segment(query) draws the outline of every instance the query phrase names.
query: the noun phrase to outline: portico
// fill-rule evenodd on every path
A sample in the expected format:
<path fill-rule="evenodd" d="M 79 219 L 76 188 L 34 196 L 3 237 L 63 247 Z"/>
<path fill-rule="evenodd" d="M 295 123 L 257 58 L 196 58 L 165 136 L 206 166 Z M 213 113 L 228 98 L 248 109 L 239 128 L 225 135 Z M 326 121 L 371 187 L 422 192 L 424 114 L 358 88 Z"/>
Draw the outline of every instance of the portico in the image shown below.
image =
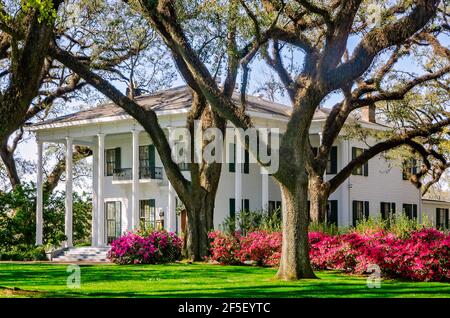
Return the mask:
<path fill-rule="evenodd" d="M 165 213 L 167 221 L 166 229 L 174 231 L 176 226 L 176 210 L 175 203 L 176 194 L 164 174 L 162 167 L 155 167 L 155 158 L 152 159 L 153 165 L 145 164 L 141 160 L 143 148 L 149 146 L 150 139 L 143 130 L 133 129 L 126 133 L 117 133 L 111 134 L 101 131 L 92 136 L 81 136 L 73 134 L 60 138 L 56 138 L 37 132 L 37 184 L 36 227 L 36 245 L 43 245 L 43 212 L 44 208 L 43 197 L 43 157 L 45 146 L 50 143 L 58 143 L 65 146 L 65 190 L 66 196 L 65 200 L 64 233 L 66 237 L 63 247 L 73 247 L 73 150 L 76 145 L 90 146 L 93 151 L 92 162 L 92 202 L 93 206 L 92 217 L 92 246 L 101 247 L 107 245 L 108 225 L 112 226 L 113 222 L 109 219 L 107 214 L 108 202 L 120 202 L 120 210 L 117 214 L 121 220 L 115 220 L 118 227 L 117 232 L 122 233 L 127 230 L 134 230 L 140 227 L 141 223 L 145 217 L 141 215 L 143 211 L 140 207 L 143 197 L 142 191 L 150 189 L 156 190 L 158 197 L 165 189 L 167 193 L 166 206 L 152 206 L 153 211 L 152 222 L 164 224 L 164 219 L 160 220 L 160 214 Z M 131 163 L 130 168 L 114 167 L 111 175 L 111 164 L 104 155 L 108 153 L 108 139 L 131 139 Z M 116 192 L 113 187 L 118 188 L 127 195 L 113 197 L 112 192 Z M 124 165 L 128 162 L 127 158 L 130 154 L 127 152 L 121 155 Z"/>

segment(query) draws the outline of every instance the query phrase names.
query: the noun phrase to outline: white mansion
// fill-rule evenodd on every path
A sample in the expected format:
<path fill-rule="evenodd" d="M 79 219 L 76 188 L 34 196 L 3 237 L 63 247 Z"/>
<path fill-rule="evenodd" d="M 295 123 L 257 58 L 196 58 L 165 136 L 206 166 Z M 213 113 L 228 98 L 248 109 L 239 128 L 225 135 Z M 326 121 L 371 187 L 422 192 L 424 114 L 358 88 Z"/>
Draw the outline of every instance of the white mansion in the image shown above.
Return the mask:
<path fill-rule="evenodd" d="M 32 125 L 28 129 L 35 132 L 38 146 L 36 237 L 37 244 L 42 244 L 42 214 L 43 207 L 42 190 L 43 180 L 42 157 L 43 143 L 60 143 L 66 145 L 66 226 L 67 246 L 72 246 L 72 170 L 73 166 L 72 157 L 73 145 L 84 145 L 93 148 L 93 189 L 92 246 L 104 246 L 125 231 L 134 229 L 141 224 L 149 224 L 180 232 L 184 223 L 183 216 L 177 213 L 178 200 L 175 192 L 165 174 L 162 164 L 149 136 L 137 122 L 116 105 L 109 103 L 87 110 Z M 437 226 L 448 226 L 450 203 L 422 199 L 420 191 L 402 177 L 400 165 L 387 162 L 383 156 L 377 156 L 359 169 L 331 195 L 329 203 L 328 221 L 339 226 L 351 226 L 357 219 L 366 215 L 386 215 L 391 212 L 402 211 L 411 217 L 416 217 L 421 221 L 424 214 Z M 269 174 L 261 174 L 258 164 L 224 164 L 216 198 L 214 222 L 217 227 L 228 216 L 242 209 L 252 210 L 273 209 L 281 206 L 280 190 Z M 135 100 L 145 107 L 151 108 L 157 113 L 160 124 L 164 129 L 186 126 L 186 117 L 191 105 L 191 95 L 187 87 L 177 87 L 148 96 L 139 96 Z M 269 127 L 284 130 L 290 111 L 289 107 L 249 96 L 247 110 L 256 127 Z M 336 142 L 330 157 L 328 177 L 334 174 L 351 160 L 353 156 L 366 147 L 365 143 L 341 137 Z M 318 109 L 310 130 L 311 145 L 318 145 L 323 124 L 327 116 L 327 109 Z M 348 120 L 357 120 L 364 129 L 383 130 L 387 127 L 375 122 L 371 117 L 358 119 L 354 117 Z"/>

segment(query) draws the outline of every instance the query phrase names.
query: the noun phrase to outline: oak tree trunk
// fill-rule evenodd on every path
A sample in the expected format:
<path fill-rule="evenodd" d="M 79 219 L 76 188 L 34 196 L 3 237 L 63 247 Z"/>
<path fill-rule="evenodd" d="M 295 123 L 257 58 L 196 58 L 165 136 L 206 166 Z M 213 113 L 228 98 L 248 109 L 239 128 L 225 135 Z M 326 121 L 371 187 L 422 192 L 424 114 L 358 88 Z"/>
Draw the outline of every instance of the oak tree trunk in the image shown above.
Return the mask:
<path fill-rule="evenodd" d="M 213 196 L 209 193 L 204 193 L 195 200 L 193 200 L 191 207 L 187 209 L 187 221 L 185 243 L 183 254 L 184 257 L 192 261 L 203 261 L 208 256 L 209 250 L 209 243 L 208 234 L 213 228 L 213 224 L 214 202 L 215 196 Z"/>
<path fill-rule="evenodd" d="M 277 278 L 285 280 L 295 280 L 303 278 L 316 278 L 309 259 L 309 252 L 308 229 L 309 222 L 308 209 L 308 183 L 307 176 L 298 176 L 295 189 L 290 189 L 281 184 L 282 197 L 283 201 L 282 208 L 282 255 L 279 269 L 277 273 Z"/>
<path fill-rule="evenodd" d="M 310 211 L 310 222 L 322 224 L 326 222 L 327 208 L 328 199 L 329 195 L 329 188 L 323 179 L 323 175 L 315 175 L 313 174 L 309 176 L 309 189 Z"/>
<path fill-rule="evenodd" d="M 17 171 L 16 163 L 14 159 L 14 153 L 9 150 L 6 142 L 1 144 L 0 149 L 0 156 L 3 162 L 6 169 L 7 174 L 10 181 L 11 187 L 14 188 L 17 186 L 21 184 L 20 178 Z"/>

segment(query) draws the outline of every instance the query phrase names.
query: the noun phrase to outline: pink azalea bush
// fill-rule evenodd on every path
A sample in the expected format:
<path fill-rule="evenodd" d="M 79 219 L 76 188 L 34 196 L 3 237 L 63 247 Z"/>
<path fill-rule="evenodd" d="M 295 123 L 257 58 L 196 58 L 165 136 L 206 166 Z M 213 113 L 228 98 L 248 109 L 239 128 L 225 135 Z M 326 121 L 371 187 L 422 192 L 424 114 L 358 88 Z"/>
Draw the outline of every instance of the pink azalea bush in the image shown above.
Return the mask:
<path fill-rule="evenodd" d="M 369 265 L 375 264 L 379 266 L 384 277 L 398 278 L 421 281 L 450 281 L 450 235 L 431 228 L 425 228 L 412 232 L 407 238 L 402 238 L 392 233 L 385 231 L 359 233 L 355 232 L 339 235 L 331 235 L 320 232 L 309 232 L 310 250 L 310 259 L 314 268 L 320 270 L 340 270 L 348 273 L 363 274 L 367 272 Z M 245 236 L 225 234 L 219 231 L 210 233 L 211 245 L 211 260 L 224 264 L 242 264 L 247 261 L 252 261 L 264 266 L 278 266 L 281 253 L 281 233 L 271 233 L 263 231 L 250 232 Z"/>
<path fill-rule="evenodd" d="M 277 232 L 269 233 L 265 231 L 257 231 L 248 233 L 246 236 L 241 237 L 240 242 L 240 249 L 237 254 L 241 262 L 249 261 L 253 261 L 262 266 L 276 266 L 279 262 L 279 257 L 281 254 L 281 233 Z"/>
<path fill-rule="evenodd" d="M 153 231 L 149 233 L 139 232 L 128 232 L 112 242 L 111 247 L 108 253 L 108 259 L 117 264 L 147 264 L 166 263 L 175 261 L 179 259 L 181 255 L 182 241 L 175 233 L 164 231 Z"/>
<path fill-rule="evenodd" d="M 240 263 L 239 250 L 240 252 L 240 236 L 238 232 L 235 233 L 235 235 L 229 235 L 221 231 L 214 231 L 207 234 L 210 240 L 210 244 L 211 260 L 222 264 L 233 265 Z"/>

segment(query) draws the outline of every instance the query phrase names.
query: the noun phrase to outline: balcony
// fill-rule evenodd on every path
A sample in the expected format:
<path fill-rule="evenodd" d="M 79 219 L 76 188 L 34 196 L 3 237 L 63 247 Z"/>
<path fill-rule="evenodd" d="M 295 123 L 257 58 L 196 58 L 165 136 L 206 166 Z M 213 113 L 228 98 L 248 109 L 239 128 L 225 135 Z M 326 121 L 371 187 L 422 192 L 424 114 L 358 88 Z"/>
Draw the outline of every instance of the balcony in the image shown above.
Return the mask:
<path fill-rule="evenodd" d="M 139 179 L 142 180 L 148 180 L 152 179 L 159 180 L 163 180 L 163 168 L 161 167 L 140 167 L 139 170 Z M 130 181 L 133 179 L 133 175 L 132 168 L 124 168 L 120 169 L 115 169 L 113 175 L 113 181 Z"/>

